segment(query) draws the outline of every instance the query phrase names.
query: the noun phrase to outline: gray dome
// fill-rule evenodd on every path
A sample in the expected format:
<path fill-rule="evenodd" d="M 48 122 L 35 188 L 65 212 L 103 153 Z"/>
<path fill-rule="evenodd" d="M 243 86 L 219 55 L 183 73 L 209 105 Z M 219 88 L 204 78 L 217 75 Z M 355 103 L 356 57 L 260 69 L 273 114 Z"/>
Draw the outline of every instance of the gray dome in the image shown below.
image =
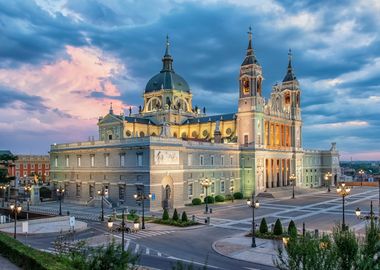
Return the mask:
<path fill-rule="evenodd" d="M 181 91 L 190 93 L 190 89 L 187 82 L 186 82 L 184 78 L 177 74 L 172 70 L 168 71 L 163 70 L 159 73 L 151 78 L 148 82 L 145 88 L 145 93 L 153 92 L 155 91 L 159 91 L 162 89 L 173 89 Z"/>

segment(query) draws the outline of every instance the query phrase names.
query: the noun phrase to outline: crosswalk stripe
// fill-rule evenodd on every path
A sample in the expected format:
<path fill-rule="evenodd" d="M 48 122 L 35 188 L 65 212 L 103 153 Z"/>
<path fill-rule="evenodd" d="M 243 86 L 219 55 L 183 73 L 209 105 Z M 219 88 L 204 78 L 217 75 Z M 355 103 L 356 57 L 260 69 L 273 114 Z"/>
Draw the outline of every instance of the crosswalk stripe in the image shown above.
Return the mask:
<path fill-rule="evenodd" d="M 149 248 L 146 248 L 146 255 L 149 255 L 150 251 Z"/>
<path fill-rule="evenodd" d="M 134 253 L 137 253 L 139 249 L 139 244 L 136 244 L 135 248 Z"/>
<path fill-rule="evenodd" d="M 128 249 L 130 243 L 130 241 L 128 238 L 125 245 L 125 250 L 129 250 Z"/>
<path fill-rule="evenodd" d="M 159 252 L 157 252 L 157 256 L 161 257 L 163 255 Z"/>

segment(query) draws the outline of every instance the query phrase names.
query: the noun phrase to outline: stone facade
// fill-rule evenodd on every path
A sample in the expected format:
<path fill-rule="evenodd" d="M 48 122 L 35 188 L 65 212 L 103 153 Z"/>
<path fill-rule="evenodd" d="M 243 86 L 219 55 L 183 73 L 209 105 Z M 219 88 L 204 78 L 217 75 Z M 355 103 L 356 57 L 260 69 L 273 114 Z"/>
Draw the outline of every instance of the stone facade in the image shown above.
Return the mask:
<path fill-rule="evenodd" d="M 334 142 L 330 150 L 306 150 L 302 148 L 301 90 L 293 71 L 290 51 L 287 72 L 282 82 L 273 86 L 270 98 L 266 101 L 262 94 L 262 69 L 254 54 L 250 33 L 247 54 L 240 68 L 238 113 L 208 116 L 206 110 L 192 106 L 192 94 L 186 81 L 173 71 L 168 40 L 161 71 L 148 82 L 144 94 L 144 106 L 134 115 L 130 108 L 128 116 L 122 114 L 115 114 L 111 106 L 109 113 L 99 119 L 99 139 L 86 142 L 52 145 L 50 154 L 51 160 L 51 177 L 56 186 L 63 186 L 66 190 L 65 199 L 88 205 L 97 199 L 97 191 L 105 188 L 107 200 L 114 205 L 136 206 L 133 195 L 143 191 L 152 194 L 152 199 L 145 205 L 151 209 L 180 207 L 194 199 L 205 197 L 205 190 L 199 182 L 206 177 L 212 181 L 212 186 L 208 188 L 208 195 L 229 195 L 232 187 L 234 192 L 241 191 L 245 196 L 269 190 L 275 187 L 288 186 L 291 173 L 296 176 L 296 185 L 306 187 L 323 185 L 326 173 L 331 171 L 332 175 L 328 180 L 333 184 L 340 175 L 339 155 Z"/>

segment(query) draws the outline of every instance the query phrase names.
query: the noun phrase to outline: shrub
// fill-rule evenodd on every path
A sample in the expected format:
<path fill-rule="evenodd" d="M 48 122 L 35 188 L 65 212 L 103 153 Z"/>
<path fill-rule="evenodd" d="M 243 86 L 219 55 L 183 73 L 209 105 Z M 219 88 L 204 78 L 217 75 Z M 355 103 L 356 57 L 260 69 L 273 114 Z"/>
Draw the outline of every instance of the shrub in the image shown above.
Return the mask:
<path fill-rule="evenodd" d="M 265 218 L 264 217 L 261 221 L 259 229 L 259 232 L 262 234 L 268 233 L 268 228 L 267 223 Z"/>
<path fill-rule="evenodd" d="M 283 233 L 282 223 L 281 223 L 280 219 L 277 219 L 274 226 L 273 233 L 275 235 L 282 235 Z"/>
<path fill-rule="evenodd" d="M 199 198 L 195 198 L 192 200 L 192 204 L 195 205 L 201 205 L 202 203 L 201 199 Z"/>
<path fill-rule="evenodd" d="M 225 200 L 230 201 L 228 200 L 232 200 L 233 196 L 234 195 L 228 194 L 226 195 L 225 196 Z"/>
<path fill-rule="evenodd" d="M 293 220 L 291 220 L 288 226 L 288 235 L 291 237 L 296 237 L 297 235 L 297 229 L 295 224 Z"/>
<path fill-rule="evenodd" d="M 205 197 L 204 200 L 205 204 L 207 202 L 209 204 L 213 204 L 214 202 L 214 197 L 213 197 L 209 195 L 210 196 Z"/>
<path fill-rule="evenodd" d="M 40 198 L 51 198 L 52 193 L 50 189 L 46 187 L 41 187 L 40 190 Z"/>
<path fill-rule="evenodd" d="M 188 218 L 186 213 L 185 210 L 182 214 L 181 219 L 182 222 L 188 222 Z"/>
<path fill-rule="evenodd" d="M 162 215 L 162 220 L 169 220 L 169 214 L 167 209 L 164 209 L 163 216 Z"/>
<path fill-rule="evenodd" d="M 224 196 L 220 195 L 216 195 L 215 198 L 215 202 L 224 202 L 225 199 Z"/>
<path fill-rule="evenodd" d="M 234 199 L 243 199 L 243 193 L 241 192 L 235 192 L 233 195 Z"/>
<path fill-rule="evenodd" d="M 177 209 L 174 209 L 173 216 L 172 215 L 172 220 L 177 221 L 179 220 L 179 218 L 178 214 Z"/>

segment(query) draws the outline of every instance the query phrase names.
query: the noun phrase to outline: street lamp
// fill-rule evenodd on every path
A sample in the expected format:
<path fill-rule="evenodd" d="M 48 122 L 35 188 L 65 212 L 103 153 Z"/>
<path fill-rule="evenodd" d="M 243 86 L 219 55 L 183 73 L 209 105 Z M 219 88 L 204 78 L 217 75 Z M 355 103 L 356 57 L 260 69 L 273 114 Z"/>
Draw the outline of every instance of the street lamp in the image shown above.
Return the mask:
<path fill-rule="evenodd" d="M 5 184 L 1 184 L 3 185 L 0 185 L 0 189 L 1 189 L 3 194 L 2 207 L 4 207 L 5 199 L 6 195 L 6 191 L 9 185 Z"/>
<path fill-rule="evenodd" d="M 361 178 L 361 187 L 363 184 L 363 180 L 364 172 L 361 168 L 358 173 L 360 174 Z"/>
<path fill-rule="evenodd" d="M 255 208 L 259 208 L 259 202 L 257 199 L 255 202 L 254 197 L 254 193 L 252 193 L 252 198 L 247 200 L 247 205 L 252 208 L 252 240 L 251 247 L 256 247 L 255 236 Z"/>
<path fill-rule="evenodd" d="M 62 198 L 65 191 L 64 188 L 62 188 L 61 186 L 56 190 L 58 194 L 59 204 L 59 215 L 62 216 Z"/>
<path fill-rule="evenodd" d="M 29 216 L 30 204 L 30 195 L 31 189 L 32 189 L 30 185 L 28 185 L 24 187 L 25 192 L 27 195 L 27 220 L 29 220 Z"/>
<path fill-rule="evenodd" d="M 292 182 L 292 199 L 295 199 L 295 190 L 294 190 L 296 182 L 296 178 L 295 174 L 291 174 L 290 178 L 289 176 L 289 181 Z"/>
<path fill-rule="evenodd" d="M 342 230 L 346 230 L 345 219 L 345 197 L 350 194 L 351 189 L 344 184 L 346 183 L 342 183 L 342 184 L 338 186 L 336 190 L 339 195 L 342 196 Z"/>
<path fill-rule="evenodd" d="M 327 182 L 328 192 L 332 191 L 330 189 L 330 182 L 332 181 L 329 181 L 329 178 L 333 176 L 332 175 L 330 172 L 327 172 L 325 175 L 324 180 L 325 178 L 325 182 Z"/>
<path fill-rule="evenodd" d="M 356 217 L 360 219 L 366 219 L 366 220 L 370 219 L 372 223 L 373 220 L 376 220 L 380 217 L 375 216 L 374 212 L 373 211 L 373 204 L 371 200 L 370 205 L 370 211 L 368 215 L 364 215 L 364 216 L 361 215 L 361 211 L 359 207 L 357 209 L 356 207 L 355 213 Z"/>
<path fill-rule="evenodd" d="M 144 191 L 139 192 L 141 193 L 135 194 L 134 193 L 134 197 L 136 201 L 141 201 L 142 203 L 142 225 L 141 229 L 145 229 L 145 209 L 144 204 L 145 200 L 149 200 L 153 197 L 152 196 L 150 192 L 147 196 L 144 192 Z"/>
<path fill-rule="evenodd" d="M 232 195 L 231 199 L 232 197 L 232 204 L 234 201 L 234 188 L 232 185 L 230 188 L 230 194 Z"/>
<path fill-rule="evenodd" d="M 113 222 L 111 218 L 109 218 L 107 224 L 110 234 L 111 238 L 110 236 L 110 242 L 112 240 L 113 236 L 112 232 Z"/>
<path fill-rule="evenodd" d="M 205 214 L 209 213 L 208 212 L 208 186 L 209 188 L 212 184 L 212 181 L 206 177 L 205 179 L 204 177 L 204 179 L 200 181 L 201 186 L 206 189 L 205 206 Z"/>
<path fill-rule="evenodd" d="M 102 188 L 102 189 L 97 191 L 97 193 L 100 197 L 101 195 L 101 221 L 104 221 L 104 203 L 105 189 L 103 185 Z"/>
<path fill-rule="evenodd" d="M 14 215 L 14 237 L 16 240 L 16 234 L 17 218 L 17 214 L 19 214 L 20 213 L 22 209 L 21 205 L 16 202 L 15 203 L 10 205 L 10 209 L 11 211 Z"/>
<path fill-rule="evenodd" d="M 124 217 L 125 219 L 124 213 L 124 209 L 122 209 L 122 220 L 121 224 L 122 230 L 122 251 L 124 254 L 125 248 L 125 241 L 124 243 L 125 239 L 124 241 L 125 235 L 125 224 Z"/>

